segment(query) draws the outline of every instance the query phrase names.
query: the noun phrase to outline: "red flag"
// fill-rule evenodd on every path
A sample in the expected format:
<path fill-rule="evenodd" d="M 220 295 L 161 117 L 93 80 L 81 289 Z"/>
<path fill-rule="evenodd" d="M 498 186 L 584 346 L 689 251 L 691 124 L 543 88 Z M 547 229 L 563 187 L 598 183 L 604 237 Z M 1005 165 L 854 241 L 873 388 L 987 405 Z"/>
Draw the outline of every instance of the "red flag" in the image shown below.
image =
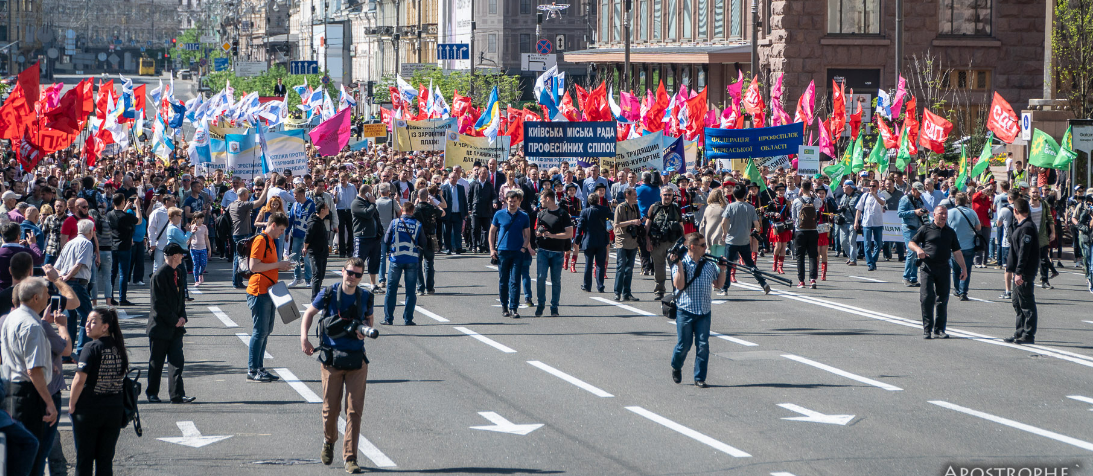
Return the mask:
<path fill-rule="evenodd" d="M 846 114 L 845 91 L 840 85 L 833 80 L 832 83 L 833 88 L 832 91 L 833 111 L 830 118 L 832 127 L 831 131 L 833 139 L 839 137 L 845 129 Z"/>
<path fill-rule="evenodd" d="M 643 120 L 643 124 L 646 131 L 653 132 L 661 131 L 663 127 L 662 119 L 665 111 L 670 103 L 670 99 L 667 95 L 664 88 L 663 81 L 658 84 L 654 101 L 651 104 Z"/>
<path fill-rule="evenodd" d="M 28 104 L 32 104 L 39 100 L 40 91 L 39 87 L 40 71 L 39 63 L 37 63 L 19 73 L 17 81 L 20 86 L 23 90 L 26 98 L 28 98 Z"/>
<path fill-rule="evenodd" d="M 12 140 L 22 138 L 22 130 L 32 116 L 27 112 L 29 108 L 21 85 L 16 84 L 12 90 L 4 104 L 0 109 L 0 139 L 7 139 Z"/>
<path fill-rule="evenodd" d="M 989 114 L 987 126 L 990 131 L 994 132 L 995 136 L 1008 144 L 1012 143 L 1019 133 L 1020 129 L 1017 117 L 1010 105 L 998 92 L 995 92 Z"/>
<path fill-rule="evenodd" d="M 107 110 L 114 96 L 113 80 L 110 80 L 105 83 L 101 84 L 100 83 L 98 95 L 96 101 L 96 118 L 104 118 L 108 111 Z"/>
<path fill-rule="evenodd" d="M 559 109 L 565 118 L 571 122 L 575 122 L 578 121 L 578 112 L 574 106 L 573 101 L 568 91 L 564 95 L 560 105 L 559 104 Z"/>
<path fill-rule="evenodd" d="M 915 155 L 919 152 L 917 146 L 918 140 L 918 133 L 919 123 L 916 119 L 916 102 L 914 97 L 910 96 L 906 103 L 906 110 L 904 124 L 903 134 L 909 134 L 908 139 L 909 149 L 910 155 Z"/>
<path fill-rule="evenodd" d="M 705 87 L 700 93 L 684 102 L 688 113 L 687 123 L 684 129 L 692 138 L 704 134 L 705 118 L 708 110 L 707 97 L 707 88 Z"/>
<path fill-rule="evenodd" d="M 582 88 L 579 84 L 575 84 L 576 98 L 576 105 L 583 109 L 585 105 L 589 92 Z M 584 116 L 587 121 L 587 113 L 583 113 L 578 113 L 578 118 Z"/>
<path fill-rule="evenodd" d="M 392 131 L 392 123 L 391 119 L 393 111 L 385 108 L 381 106 L 380 111 L 381 121 L 386 127 L 388 131 Z"/>
<path fill-rule="evenodd" d="M 606 95 L 606 86 L 605 82 L 601 82 L 601 84 L 593 90 L 588 93 L 581 105 L 586 121 L 605 121 L 614 120 L 607 104 Z"/>
<path fill-rule="evenodd" d="M 334 116 L 315 127 L 309 134 L 313 144 L 319 153 L 324 156 L 328 156 L 335 155 L 345 147 L 349 140 L 351 124 L 350 117 L 351 108 L 346 108 L 334 115 Z"/>
<path fill-rule="evenodd" d="M 471 97 L 460 96 L 456 90 L 453 95 L 452 108 L 452 117 L 462 117 L 471 109 Z"/>
<path fill-rule="evenodd" d="M 898 149 L 899 145 L 899 137 L 894 136 L 892 131 L 881 115 L 877 114 L 874 117 L 875 123 L 884 142 L 884 147 L 887 149 Z"/>
<path fill-rule="evenodd" d="M 139 111 L 137 118 L 142 118 L 146 117 L 144 112 L 146 107 L 146 84 L 142 84 L 133 88 L 134 103 L 133 106 L 135 111 Z"/>
<path fill-rule="evenodd" d="M 923 116 L 921 133 L 919 137 L 919 144 L 930 149 L 934 152 L 940 154 L 945 153 L 944 144 L 953 127 L 952 123 L 945 119 L 932 113 L 925 108 Z"/>
<path fill-rule="evenodd" d="M 59 101 L 57 106 L 44 112 L 41 122 L 44 126 L 61 131 L 68 132 L 77 132 L 77 127 L 81 118 L 83 102 L 81 87 L 79 85 L 64 94 Z"/>
<path fill-rule="evenodd" d="M 743 99 L 743 104 L 746 111 L 753 116 L 753 127 L 762 127 L 765 123 L 764 116 L 765 104 L 761 95 L 757 76 L 754 76 L 746 94 Z"/>
<path fill-rule="evenodd" d="M 419 83 L 418 95 L 417 99 L 418 105 L 418 117 L 423 119 L 427 117 L 428 103 L 428 99 L 430 96 L 429 90 L 422 84 Z"/>
<path fill-rule="evenodd" d="M 402 102 L 401 95 L 397 87 L 393 86 L 389 86 L 389 92 L 393 110 L 397 110 L 402 107 Z"/>
<path fill-rule="evenodd" d="M 510 145 L 515 145 L 523 142 L 523 119 L 524 115 L 522 110 L 515 109 L 511 107 L 507 107 L 505 118 L 508 125 L 503 125 L 501 135 L 505 135 L 510 137 Z"/>
<path fill-rule="evenodd" d="M 856 140 L 858 136 L 861 125 L 863 112 L 860 100 L 857 104 L 857 111 L 851 115 L 850 123 L 851 129 L 851 139 Z"/>
<path fill-rule="evenodd" d="M 631 126 L 633 125 L 625 122 L 616 122 L 616 138 L 617 142 L 621 142 L 627 139 Z"/>

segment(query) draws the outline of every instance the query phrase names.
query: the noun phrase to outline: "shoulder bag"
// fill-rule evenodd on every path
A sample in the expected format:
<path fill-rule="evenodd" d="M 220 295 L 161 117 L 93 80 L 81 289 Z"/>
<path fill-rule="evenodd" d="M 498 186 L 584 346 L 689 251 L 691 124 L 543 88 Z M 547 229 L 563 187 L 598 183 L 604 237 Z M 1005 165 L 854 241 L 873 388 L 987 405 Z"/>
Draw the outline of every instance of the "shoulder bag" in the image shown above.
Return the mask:
<path fill-rule="evenodd" d="M 674 293 L 670 298 L 661 300 L 662 314 L 670 320 L 675 320 L 676 318 L 678 305 L 675 302 L 684 290 L 685 290 L 694 282 L 704 269 L 706 261 L 701 259 L 696 265 L 696 271 L 694 275 L 686 281 L 684 287 Z M 683 270 L 686 275 L 685 267 Z"/>
<path fill-rule="evenodd" d="M 972 229 L 973 235 L 973 246 L 974 252 L 981 252 L 987 249 L 983 239 L 970 223 L 970 221 L 967 217 L 965 213 L 958 207 L 954 207 L 964 218 L 968 225 Z"/>

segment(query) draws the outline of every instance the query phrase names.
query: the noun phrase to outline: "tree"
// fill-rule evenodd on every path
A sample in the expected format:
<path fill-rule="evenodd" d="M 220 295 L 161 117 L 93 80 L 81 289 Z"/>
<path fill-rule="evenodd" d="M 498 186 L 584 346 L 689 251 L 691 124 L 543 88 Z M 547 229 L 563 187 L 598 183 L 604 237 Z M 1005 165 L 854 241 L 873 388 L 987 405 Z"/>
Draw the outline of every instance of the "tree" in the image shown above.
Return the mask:
<path fill-rule="evenodd" d="M 202 49 L 197 51 L 185 50 L 185 43 L 200 43 L 201 32 L 196 28 L 190 28 L 177 36 L 175 47 L 171 52 L 172 58 L 181 58 L 185 64 L 191 61 L 198 61 L 205 56 L 204 48 L 208 48 L 208 59 L 210 62 L 215 58 L 219 58 L 224 56 L 224 52 L 219 46 L 213 45 L 202 45 Z"/>
<path fill-rule="evenodd" d="M 982 93 L 982 98 L 973 98 L 968 88 L 961 85 L 961 81 L 971 81 L 967 76 L 973 65 L 969 63 L 965 70 L 959 71 L 941 63 L 941 59 L 928 50 L 923 56 L 913 55 L 908 80 L 908 89 L 915 97 L 919 105 L 929 109 L 935 114 L 944 117 L 953 124 L 953 129 L 946 142 L 946 154 L 939 155 L 920 147 L 920 153 L 926 153 L 928 159 L 942 159 L 955 164 L 960 158 L 960 149 L 952 143 L 961 140 L 969 154 L 978 154 L 987 138 L 986 115 L 989 109 L 990 98 L 987 92 Z M 918 116 L 921 121 L 922 115 L 920 111 Z"/>
<path fill-rule="evenodd" d="M 1058 92 L 1068 100 L 1070 108 L 1077 118 L 1093 118 L 1093 0 L 1055 0 L 1055 19 L 1052 31 L 1052 67 Z"/>
<path fill-rule="evenodd" d="M 473 104 L 479 106 L 484 105 L 488 99 L 493 87 L 497 85 L 499 101 L 503 104 L 517 105 L 520 99 L 522 89 L 521 78 L 517 76 L 500 74 L 486 74 L 476 73 L 472 79 L 470 73 L 445 71 L 435 68 L 417 70 L 410 78 L 404 78 L 411 86 L 416 88 L 421 85 L 438 87 L 446 100 L 450 103 L 455 91 L 465 96 L 470 95 L 472 82 L 474 87 Z M 396 85 L 394 77 L 384 76 L 375 88 L 376 103 L 385 103 L 389 101 L 388 87 Z"/>
<path fill-rule="evenodd" d="M 278 78 L 281 78 L 288 91 L 288 105 L 292 111 L 298 110 L 295 106 L 301 103 L 299 95 L 291 89 L 295 86 L 303 85 L 305 81 L 314 89 L 322 86 L 322 75 L 317 74 L 309 75 L 290 75 L 284 66 L 276 65 L 261 75 L 250 77 L 238 77 L 231 71 L 213 72 L 206 78 L 211 91 L 217 92 L 223 90 L 230 80 L 231 85 L 237 92 L 235 96 L 237 100 L 241 97 L 239 91 L 251 92 L 257 91 L 260 96 L 272 96 L 274 87 Z M 338 94 L 338 90 L 332 82 L 326 86 L 327 92 L 336 105 Z"/>

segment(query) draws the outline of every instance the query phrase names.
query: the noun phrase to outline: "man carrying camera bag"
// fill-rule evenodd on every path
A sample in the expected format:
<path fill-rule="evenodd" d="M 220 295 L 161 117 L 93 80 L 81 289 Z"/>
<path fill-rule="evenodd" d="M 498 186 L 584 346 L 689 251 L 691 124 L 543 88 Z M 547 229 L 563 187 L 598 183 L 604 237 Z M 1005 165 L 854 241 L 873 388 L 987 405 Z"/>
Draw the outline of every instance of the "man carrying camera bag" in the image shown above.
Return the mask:
<path fill-rule="evenodd" d="M 676 323 L 677 327 L 677 342 L 671 359 L 672 375 L 673 381 L 678 384 L 682 379 L 681 368 L 693 342 L 696 347 L 694 374 L 695 385 L 701 388 L 707 388 L 706 379 L 711 321 L 711 293 L 713 287 L 720 288 L 726 278 L 726 266 L 725 262 L 717 263 L 705 259 L 707 244 L 705 237 L 700 233 L 695 232 L 684 236 L 685 254 L 682 249 L 673 248 L 668 251 L 667 258 L 672 265 L 672 282 L 677 291 L 675 301 L 677 309 Z"/>
<path fill-rule="evenodd" d="M 323 464 L 330 465 L 333 458 L 333 447 L 337 439 L 339 419 L 344 388 L 347 411 L 343 455 L 346 472 L 355 473 L 361 471 L 357 461 L 357 449 L 365 394 L 368 365 L 363 342 L 364 337 L 377 338 L 379 333 L 372 328 L 374 297 L 370 292 L 358 286 L 365 270 L 364 260 L 351 256 L 342 269 L 342 282 L 322 289 L 308 308 L 301 321 L 300 340 L 303 353 L 310 356 L 317 352 L 321 367 L 323 402 L 322 412 L 324 441 L 320 456 Z M 319 348 L 314 348 L 307 337 L 312 321 L 321 309 L 323 317 L 319 321 L 317 332 L 320 337 Z"/>

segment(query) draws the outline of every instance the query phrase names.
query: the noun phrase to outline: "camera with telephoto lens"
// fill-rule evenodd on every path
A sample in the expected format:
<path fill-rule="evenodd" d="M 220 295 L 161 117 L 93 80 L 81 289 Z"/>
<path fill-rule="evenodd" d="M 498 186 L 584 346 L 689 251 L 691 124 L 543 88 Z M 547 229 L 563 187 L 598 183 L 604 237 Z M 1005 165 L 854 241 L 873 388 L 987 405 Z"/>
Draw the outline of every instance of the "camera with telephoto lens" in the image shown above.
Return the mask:
<path fill-rule="evenodd" d="M 363 322 L 354 322 L 348 330 L 352 333 L 353 332 L 358 332 L 368 338 L 374 339 L 378 338 L 379 334 L 378 330 L 369 326 Z"/>
<path fill-rule="evenodd" d="M 666 254 L 669 257 L 675 257 L 669 260 L 673 262 L 680 260 L 684 255 L 688 253 L 688 249 L 685 243 L 685 238 L 679 238 L 668 250 Z"/>

